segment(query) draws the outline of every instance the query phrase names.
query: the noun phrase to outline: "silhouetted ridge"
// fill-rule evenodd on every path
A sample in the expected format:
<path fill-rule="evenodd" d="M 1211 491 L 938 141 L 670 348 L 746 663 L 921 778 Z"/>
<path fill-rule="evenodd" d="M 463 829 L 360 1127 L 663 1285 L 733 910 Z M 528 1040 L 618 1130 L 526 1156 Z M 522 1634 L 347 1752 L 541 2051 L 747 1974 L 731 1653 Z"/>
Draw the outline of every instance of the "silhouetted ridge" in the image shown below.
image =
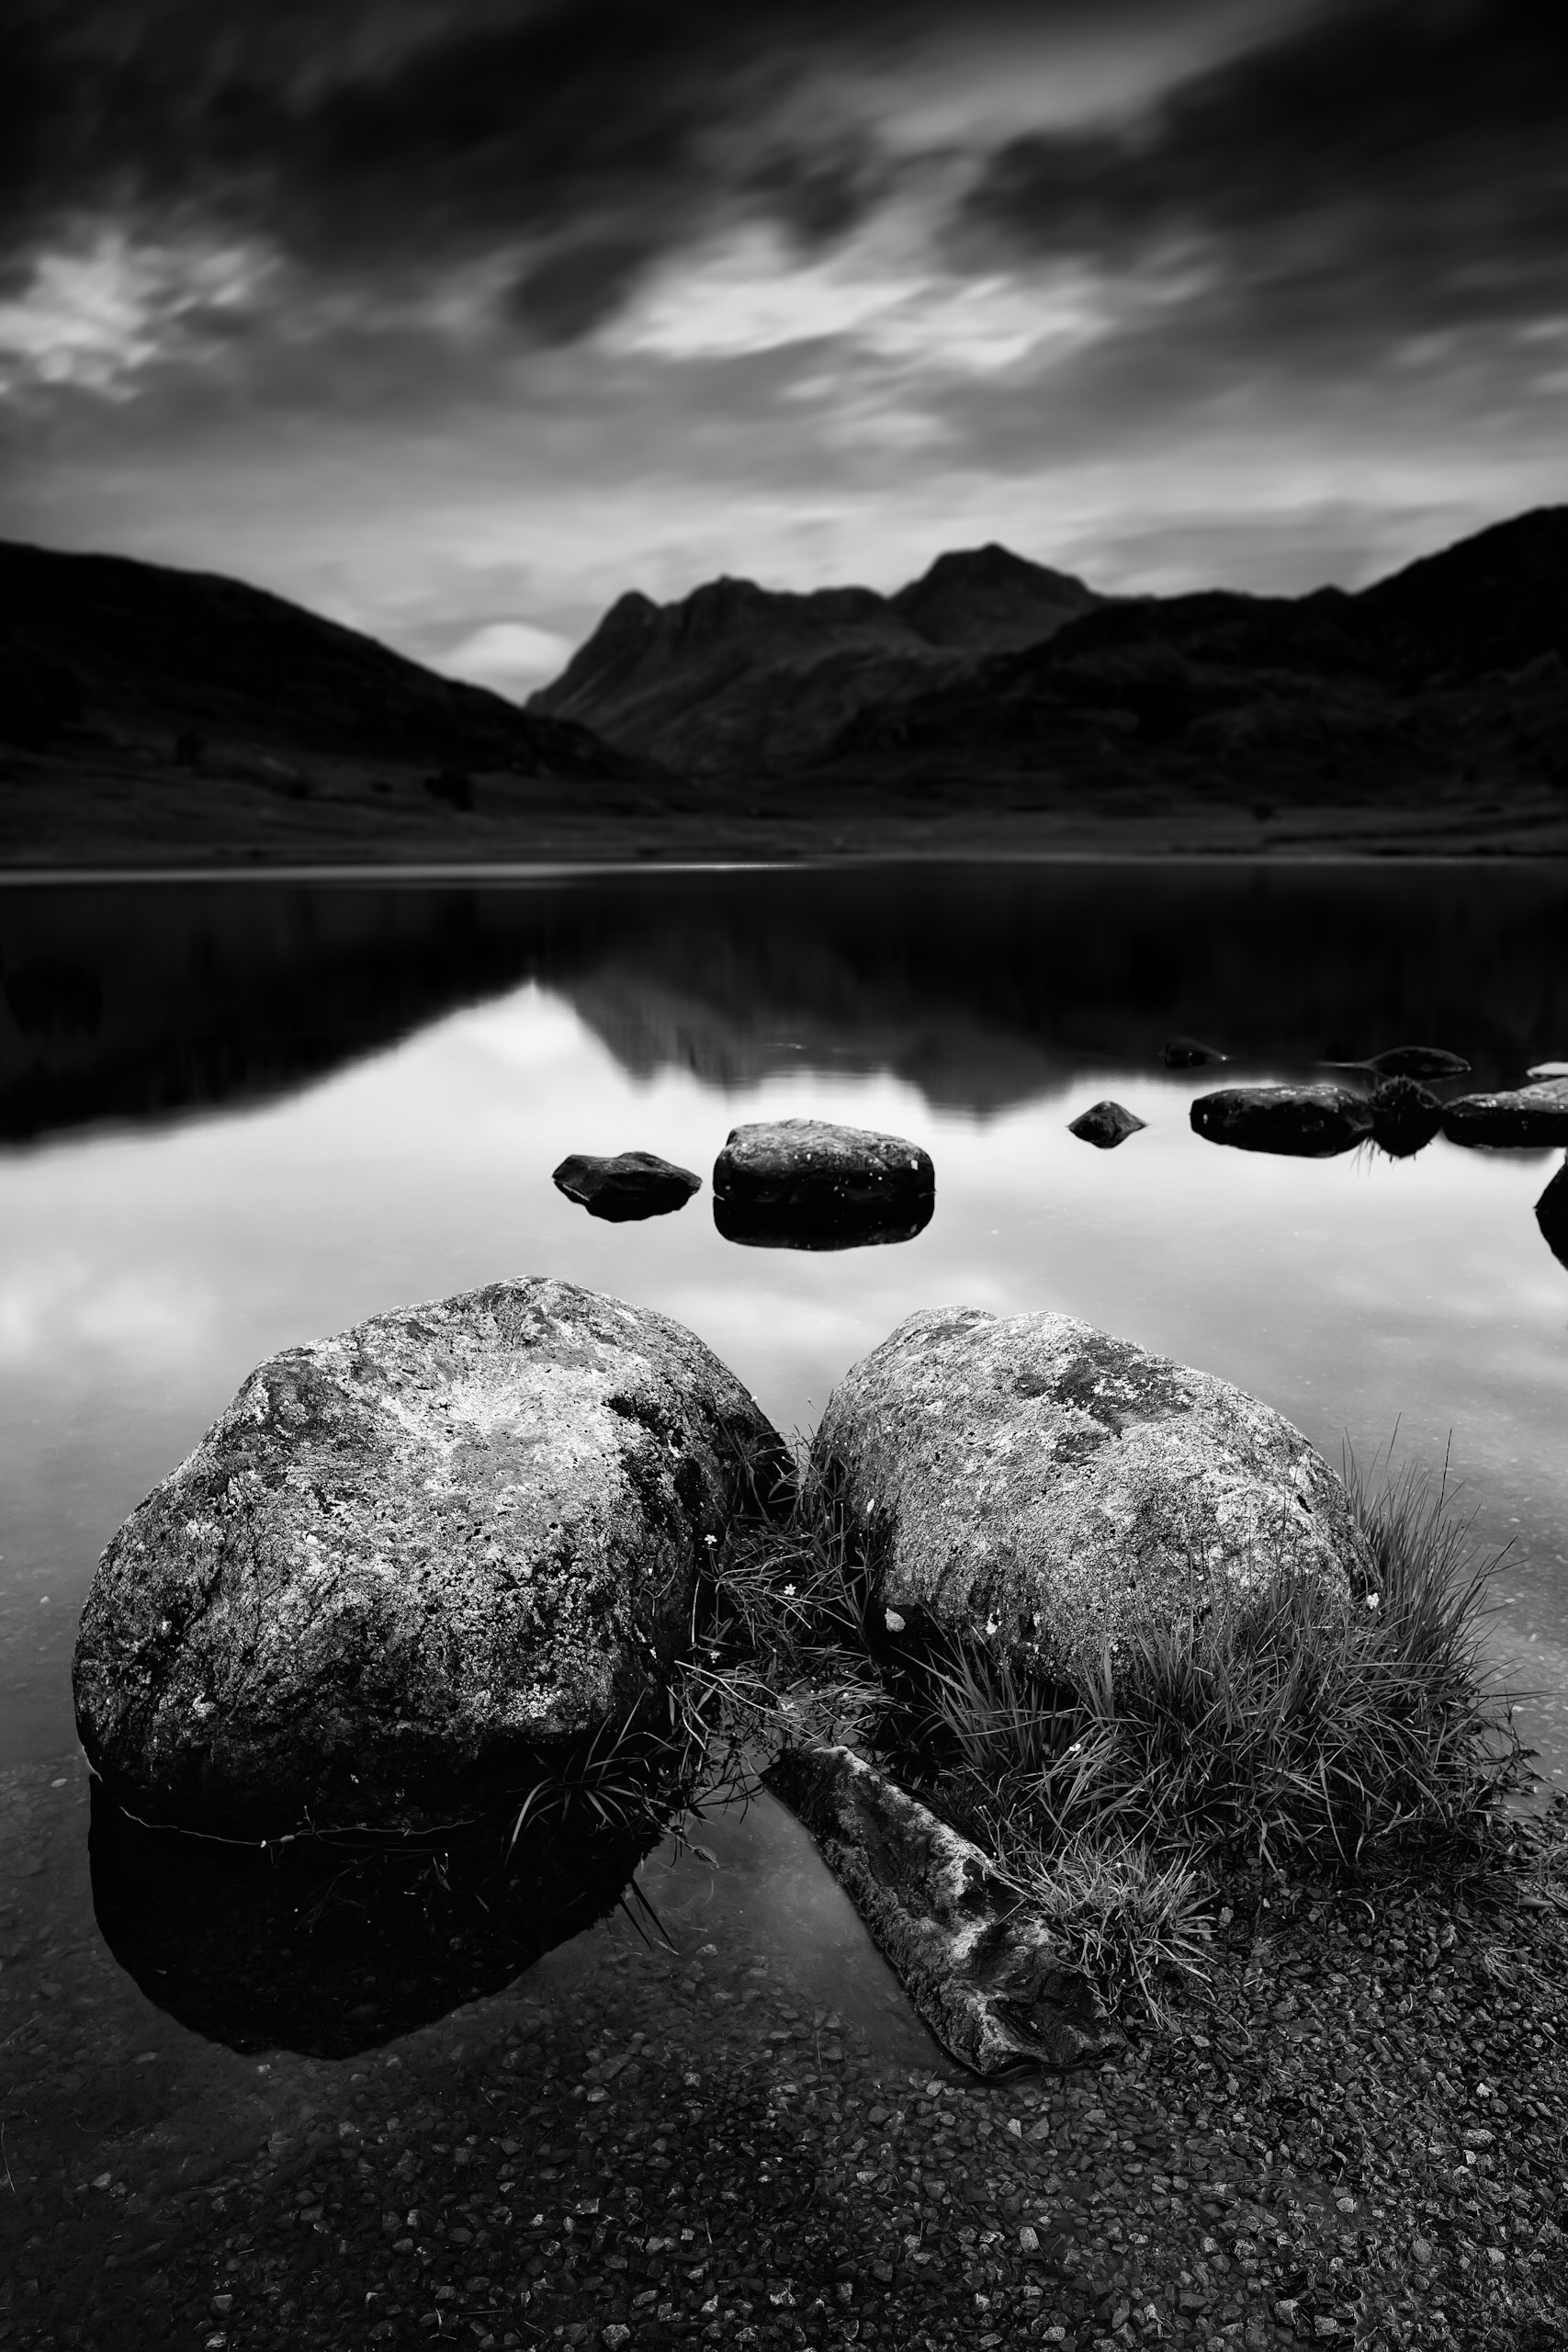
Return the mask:
<path fill-rule="evenodd" d="M 250 740 L 326 752 L 375 753 L 564 777 L 625 776 L 647 772 L 579 726 L 527 714 L 499 695 L 439 676 L 359 633 L 237 581 L 110 556 L 70 553 L 0 542 L 0 738 L 30 744 L 49 740 L 66 726 L 105 716 L 170 732 Z"/>

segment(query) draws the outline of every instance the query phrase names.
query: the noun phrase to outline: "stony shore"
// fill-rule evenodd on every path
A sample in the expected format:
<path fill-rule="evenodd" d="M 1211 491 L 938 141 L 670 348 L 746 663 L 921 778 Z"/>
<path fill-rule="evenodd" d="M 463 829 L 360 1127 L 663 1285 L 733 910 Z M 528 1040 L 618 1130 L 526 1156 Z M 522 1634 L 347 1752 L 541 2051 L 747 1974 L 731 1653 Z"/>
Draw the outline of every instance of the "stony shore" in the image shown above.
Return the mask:
<path fill-rule="evenodd" d="M 8 2004 L 10 2184 L 0 2178 L 0 2344 L 204 2349 L 457 2342 L 513 2346 L 991 2346 L 1341 2341 L 1390 2347 L 1568 2346 L 1568 1812 L 1555 1815 L 1555 1891 L 1506 1912 L 1326 1896 L 1286 1922 L 1265 1911 L 1224 1923 L 1209 1997 L 1122 2060 L 1074 2079 L 1024 2077 L 983 2086 L 929 2049 L 923 2064 L 894 2064 L 818 1999 L 761 1935 L 641 1940 L 624 1920 L 392 2051 L 334 2067 L 282 2054 L 260 2064 L 213 2053 L 254 2086 L 204 2162 L 190 2115 L 91 2129 L 91 2086 L 65 2138 L 48 2152 L 27 2129 L 70 2055 L 68 2002 L 104 2006 L 42 1982 L 32 2027 Z M 32 2007 L 24 1969 L 3 1983 Z"/>

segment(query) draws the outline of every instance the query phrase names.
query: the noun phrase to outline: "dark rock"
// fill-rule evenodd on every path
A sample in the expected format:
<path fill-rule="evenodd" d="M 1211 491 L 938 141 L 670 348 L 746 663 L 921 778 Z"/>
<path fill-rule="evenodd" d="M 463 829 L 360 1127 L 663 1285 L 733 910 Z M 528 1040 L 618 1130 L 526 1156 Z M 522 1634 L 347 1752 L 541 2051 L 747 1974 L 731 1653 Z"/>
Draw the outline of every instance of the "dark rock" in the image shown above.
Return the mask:
<path fill-rule="evenodd" d="M 1101 1149 L 1114 1148 L 1134 1133 L 1145 1128 L 1147 1124 L 1115 1101 L 1106 1100 L 1096 1103 L 1069 1124 L 1068 1131 Z"/>
<path fill-rule="evenodd" d="M 1168 1069 L 1189 1069 L 1224 1062 L 1229 1057 L 1223 1052 L 1191 1037 L 1179 1035 L 1167 1041 L 1161 1050 L 1161 1061 Z"/>
<path fill-rule="evenodd" d="M 934 1168 L 927 1152 L 902 1138 L 805 1119 L 787 1119 L 733 1129 L 715 1164 L 713 1181 L 715 1224 L 726 1238 L 760 1246 L 832 1248 L 911 1238 L 928 1224 L 934 1208 Z"/>
<path fill-rule="evenodd" d="M 954 2057 L 984 2075 L 1032 2062 L 1065 2069 L 1100 2060 L 1123 2042 L 1087 1982 L 1038 1914 L 998 1878 L 983 1851 L 845 1747 L 789 1748 L 767 1773 L 768 1783 L 810 1830 L 928 2027 Z"/>
<path fill-rule="evenodd" d="M 744 1388 L 694 1336 L 674 1321 L 568 1283 L 532 1278 L 377 1317 L 346 1333 L 282 1353 L 256 1371 L 190 1456 L 130 1515 L 100 1560 L 76 1637 L 74 1691 L 78 1729 L 89 1759 L 118 1801 L 155 1821 L 260 1836 L 353 1824 L 419 1829 L 539 1778 L 539 1754 L 628 1719 L 660 1693 L 687 1633 L 692 1593 L 708 1548 L 755 1489 L 783 1475 L 783 1443 Z"/>
<path fill-rule="evenodd" d="M 1416 1079 L 1458 1077 L 1469 1072 L 1472 1064 L 1461 1057 L 1444 1049 L 1425 1046 L 1406 1046 L 1388 1049 L 1370 1058 L 1360 1066 L 1376 1072 L 1382 1077 Z"/>
<path fill-rule="evenodd" d="M 1055 1313 L 1000 1319 L 976 1308 L 921 1310 L 846 1374 L 830 1396 L 812 1447 L 812 1470 L 840 1504 L 877 1580 L 873 1600 L 901 1614 L 919 1611 L 939 1629 L 984 1638 L 1013 1656 L 1096 1670 L 1108 1649 L 1249 1593 L 1280 1568 L 1300 1570 L 1337 1607 L 1369 1566 L 1341 1483 L 1301 1434 L 1270 1408 L 1234 1386 Z"/>
<path fill-rule="evenodd" d="M 1528 1148 L 1568 1145 L 1568 1080 L 1549 1080 L 1520 1089 L 1462 1097 L 1443 1106 L 1442 1129 L 1447 1138 L 1460 1145 Z"/>
<path fill-rule="evenodd" d="M 1347 1087 L 1323 1081 L 1307 1085 L 1262 1085 L 1223 1090 L 1198 1099 L 1190 1107 L 1192 1130 L 1209 1141 L 1247 1150 L 1306 1157 L 1328 1157 L 1352 1148 L 1371 1132 L 1374 1119 L 1369 1103 Z"/>
<path fill-rule="evenodd" d="M 1383 1080 L 1369 1097 L 1374 1142 L 1389 1156 L 1400 1158 L 1415 1155 L 1435 1137 L 1441 1126 L 1442 1106 L 1437 1096 L 1412 1077 L 1394 1077 Z"/>
<path fill-rule="evenodd" d="M 553 1171 L 553 1182 L 563 1193 L 587 1209 L 590 1214 L 607 1221 L 635 1221 L 681 1209 L 701 1187 L 699 1176 L 649 1153 L 635 1150 L 613 1156 L 570 1155 Z"/>
<path fill-rule="evenodd" d="M 1551 1181 L 1537 1204 L 1535 1212 L 1539 1227 L 1551 1251 L 1564 1265 L 1568 1265 L 1568 1159 Z"/>

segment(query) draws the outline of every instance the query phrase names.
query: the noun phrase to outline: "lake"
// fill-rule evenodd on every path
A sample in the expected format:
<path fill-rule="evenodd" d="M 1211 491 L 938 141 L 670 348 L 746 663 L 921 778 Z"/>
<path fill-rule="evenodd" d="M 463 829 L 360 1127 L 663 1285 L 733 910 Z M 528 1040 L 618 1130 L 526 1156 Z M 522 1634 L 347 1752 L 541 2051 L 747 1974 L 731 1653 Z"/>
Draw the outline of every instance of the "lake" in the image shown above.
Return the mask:
<path fill-rule="evenodd" d="M 1190 1132 L 1190 1102 L 1222 1081 L 1322 1076 L 1317 1065 L 1411 1042 L 1450 1047 L 1474 1066 L 1460 1090 L 1519 1083 L 1530 1064 L 1568 1057 L 1568 867 L 1437 864 L 1393 866 L 1127 865 L 660 871 L 486 878 L 38 883 L 0 887 L 0 2082 L 16 2180 L 67 2179 L 99 2147 L 153 2144 L 220 2165 L 271 2130 L 313 2065 L 318 2107 L 332 2068 L 286 2056 L 260 2069 L 174 2021 L 113 1962 L 96 1927 L 86 1859 L 87 1789 L 72 1727 L 68 1669 L 77 1614 L 104 1541 L 270 1352 L 389 1308 L 517 1274 L 557 1274 L 672 1314 L 716 1349 L 784 1430 L 809 1432 L 839 1375 L 920 1305 L 1062 1310 L 1240 1384 L 1282 1410 L 1337 1463 L 1345 1445 L 1446 1472 L 1483 1551 L 1501 1554 L 1495 1636 L 1548 1786 L 1568 1772 L 1568 1286 L 1532 1212 L 1562 1155 L 1431 1146 L 1398 1162 L 1368 1147 L 1323 1161 L 1219 1149 Z M 886 1130 L 924 1144 L 937 1166 L 936 1215 L 914 1240 L 830 1253 L 739 1247 L 716 1232 L 706 1177 L 732 1124 L 799 1114 Z M 791 1824 L 764 1811 L 717 1830 L 729 1868 L 671 1902 L 671 1918 L 699 1920 L 717 1884 L 739 1938 L 773 1854 L 801 1884 L 798 1967 L 829 1972 L 871 2058 L 915 2067 L 936 2060 Z M 549 1180 L 567 1152 L 654 1151 L 702 1173 L 705 1188 L 679 1215 L 615 1227 L 587 1217 Z M 1148 1123 L 1115 1151 L 1094 1150 L 1066 1123 L 1105 1095 Z M 1225 1051 L 1224 1069 L 1167 1070 L 1159 1047 L 1183 1032 Z M 537 1973 L 547 1987 L 575 1963 L 558 1952 Z M 590 1966 L 612 1928 L 579 1938 Z"/>

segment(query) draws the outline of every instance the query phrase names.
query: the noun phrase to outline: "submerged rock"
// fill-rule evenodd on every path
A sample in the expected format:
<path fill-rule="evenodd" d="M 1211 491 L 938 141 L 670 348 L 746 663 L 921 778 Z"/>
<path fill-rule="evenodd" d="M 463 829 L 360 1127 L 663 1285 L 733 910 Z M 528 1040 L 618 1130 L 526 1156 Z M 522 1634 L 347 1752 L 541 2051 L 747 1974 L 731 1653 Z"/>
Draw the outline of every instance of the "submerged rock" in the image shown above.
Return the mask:
<path fill-rule="evenodd" d="M 1468 1060 L 1446 1049 L 1427 1046 L 1404 1046 L 1388 1049 L 1358 1065 L 1387 1078 L 1452 1078 L 1467 1074 L 1472 1067 Z"/>
<path fill-rule="evenodd" d="M 925 1150 L 901 1137 L 794 1117 L 733 1129 L 712 1170 L 716 1225 L 725 1238 L 763 1246 L 832 1248 L 911 1238 L 928 1224 L 934 1207 L 934 1168 Z"/>
<path fill-rule="evenodd" d="M 1438 1133 L 1442 1123 L 1442 1106 L 1437 1096 L 1413 1078 L 1397 1076 L 1382 1080 L 1369 1097 L 1373 1139 L 1387 1155 L 1398 1158 L 1412 1156 L 1426 1147 Z"/>
<path fill-rule="evenodd" d="M 1068 1125 L 1069 1132 L 1102 1149 L 1115 1148 L 1131 1135 L 1145 1128 L 1147 1124 L 1117 1102 L 1108 1099 L 1092 1105 Z"/>
<path fill-rule="evenodd" d="M 1225 1089 L 1199 1098 L 1190 1105 L 1190 1119 L 1193 1130 L 1206 1140 L 1241 1149 L 1290 1156 L 1329 1157 L 1350 1148 L 1371 1132 L 1372 1112 L 1365 1100 L 1349 1089 L 1334 1083 L 1320 1082 L 1305 1085 L 1260 1085 Z"/>
<path fill-rule="evenodd" d="M 1564 1165 L 1551 1181 L 1536 1204 L 1535 1213 L 1539 1227 L 1553 1255 L 1568 1267 L 1568 1159 Z"/>
<path fill-rule="evenodd" d="M 1218 1049 L 1189 1036 L 1176 1036 L 1167 1041 L 1161 1050 L 1161 1061 L 1168 1069 L 1189 1069 L 1224 1062 L 1229 1057 Z"/>
<path fill-rule="evenodd" d="M 924 2021 L 953 2056 L 984 2075 L 1032 2062 L 1064 2069 L 1098 2061 L 1123 2042 L 1081 1972 L 1070 1963 L 1047 1925 L 998 1880 L 983 1851 L 849 1749 L 831 1747 L 787 1749 L 765 1778 L 810 1830 Z"/>
<path fill-rule="evenodd" d="M 1529 1148 L 1568 1144 L 1568 1079 L 1544 1080 L 1521 1089 L 1461 1097 L 1443 1106 L 1442 1131 L 1450 1140 L 1461 1145 Z"/>
<path fill-rule="evenodd" d="M 1371 1567 L 1342 1484 L 1300 1432 L 1269 1408 L 1230 1385 L 1055 1313 L 1000 1319 L 978 1308 L 931 1308 L 915 1314 L 846 1376 L 831 1395 L 813 1447 L 813 1470 L 840 1502 L 870 1568 L 875 1601 L 899 1615 L 919 1609 L 936 1629 L 982 1639 L 1008 1654 L 1071 1671 L 1096 1668 L 1106 1654 L 1225 1601 L 1244 1601 L 1281 1572 L 1312 1579 L 1337 1606 Z"/>
<path fill-rule="evenodd" d="M 96 1570 L 78 1633 L 73 1674 L 77 1726 L 90 1761 L 116 1795 L 155 1820 L 275 1836 L 302 1824 L 421 1827 L 537 1775 L 540 1751 L 626 1718 L 661 1686 L 685 1634 L 698 1567 L 751 1491 L 783 1475 L 784 1444 L 745 1389 L 695 1337 L 672 1320 L 565 1283 L 532 1278 L 378 1317 L 344 1334 L 284 1351 L 256 1371 L 185 1463 L 141 1503 L 110 1542 Z"/>
<path fill-rule="evenodd" d="M 638 1220 L 680 1210 L 702 1186 L 698 1175 L 649 1153 L 635 1150 L 609 1157 L 572 1153 L 553 1170 L 553 1182 L 563 1193 L 601 1219 L 616 1222 Z"/>

